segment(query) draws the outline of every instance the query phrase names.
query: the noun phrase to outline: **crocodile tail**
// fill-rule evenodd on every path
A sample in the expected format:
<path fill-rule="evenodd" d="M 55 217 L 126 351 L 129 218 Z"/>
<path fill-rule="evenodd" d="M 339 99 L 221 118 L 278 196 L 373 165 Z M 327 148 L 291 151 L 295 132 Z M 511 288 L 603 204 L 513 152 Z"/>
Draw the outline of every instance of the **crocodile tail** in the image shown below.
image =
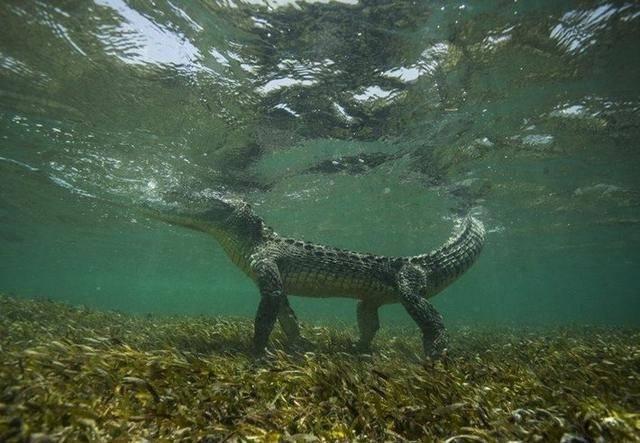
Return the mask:
<path fill-rule="evenodd" d="M 467 270 L 475 261 L 482 249 L 485 241 L 485 229 L 482 222 L 468 214 L 461 222 L 450 238 L 440 247 L 422 256 L 421 261 L 430 272 L 431 278 L 435 289 L 434 294 L 441 290 Z"/>

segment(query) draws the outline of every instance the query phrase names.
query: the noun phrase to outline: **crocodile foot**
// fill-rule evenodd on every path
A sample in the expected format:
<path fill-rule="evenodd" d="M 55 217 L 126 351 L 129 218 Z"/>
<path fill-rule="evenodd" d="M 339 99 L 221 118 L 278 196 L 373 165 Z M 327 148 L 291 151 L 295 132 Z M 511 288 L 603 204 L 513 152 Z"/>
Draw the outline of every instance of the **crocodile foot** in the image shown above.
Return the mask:
<path fill-rule="evenodd" d="M 250 356 L 254 359 L 258 360 L 264 358 L 266 355 L 266 348 L 264 347 L 260 347 L 252 346 L 251 350 L 249 352 Z"/>
<path fill-rule="evenodd" d="M 309 340 L 305 338 L 300 336 L 296 340 L 288 342 L 286 345 L 288 351 L 296 352 L 300 352 L 302 353 L 311 351 L 317 348 L 316 344 Z"/>
<path fill-rule="evenodd" d="M 448 339 L 446 333 L 443 332 L 434 339 L 423 338 L 423 344 L 425 356 L 431 359 L 436 360 L 446 357 L 447 353 Z"/>
<path fill-rule="evenodd" d="M 358 342 L 353 342 L 350 347 L 349 351 L 354 354 L 371 354 L 372 352 L 372 348 L 370 343 L 364 343 L 360 341 L 356 341 Z"/>

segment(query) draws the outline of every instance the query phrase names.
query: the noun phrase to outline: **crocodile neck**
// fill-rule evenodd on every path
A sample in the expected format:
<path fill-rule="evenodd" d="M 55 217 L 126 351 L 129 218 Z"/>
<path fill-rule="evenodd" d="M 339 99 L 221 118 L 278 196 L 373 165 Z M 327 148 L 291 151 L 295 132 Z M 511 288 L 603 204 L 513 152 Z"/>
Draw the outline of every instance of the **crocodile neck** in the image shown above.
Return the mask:
<path fill-rule="evenodd" d="M 229 226 L 215 226 L 205 231 L 213 235 L 231 261 L 246 274 L 253 279 L 256 279 L 251 269 L 251 257 L 261 245 L 268 243 L 269 234 L 273 232 L 262 223 L 251 231 L 243 230 L 239 230 Z"/>

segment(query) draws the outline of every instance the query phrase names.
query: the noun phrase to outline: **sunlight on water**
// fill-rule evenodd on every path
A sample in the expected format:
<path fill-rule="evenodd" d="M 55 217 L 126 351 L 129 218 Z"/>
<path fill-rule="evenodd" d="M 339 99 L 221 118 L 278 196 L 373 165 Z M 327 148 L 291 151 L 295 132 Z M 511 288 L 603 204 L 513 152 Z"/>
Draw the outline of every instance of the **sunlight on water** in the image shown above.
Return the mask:
<path fill-rule="evenodd" d="M 634 3 L 585 3 L 570 8 L 556 3 L 468 4 L 398 2 L 255 1 L 136 4 L 118 0 L 67 4 L 10 2 L 3 4 L 0 55 L 2 222 L 0 233 L 4 242 L 3 289 L 134 311 L 251 313 L 242 306 L 255 302 L 255 291 L 221 254 L 213 240 L 151 222 L 135 214 L 135 207 L 146 201 L 159 201 L 171 189 L 212 190 L 245 197 L 278 232 L 340 247 L 397 255 L 418 254 L 446 240 L 457 216 L 472 210 L 485 221 L 490 243 L 472 272 L 436 301 L 451 322 L 560 322 L 567 318 L 596 323 L 636 323 L 637 287 L 631 282 L 637 259 L 638 187 L 636 168 L 638 100 L 636 42 L 640 12 Z M 327 318 L 352 319 L 352 305 L 296 301 L 303 317 L 317 311 Z M 65 267 L 85 249 L 111 265 L 86 268 L 81 279 L 72 278 L 79 268 Z M 151 242 L 176 243 L 171 253 L 138 246 L 141 229 Z M 171 268 L 182 269 L 184 277 L 160 285 L 159 275 Z M 133 262 L 147 264 L 134 273 L 118 259 L 125 249 Z M 226 290 L 239 287 L 237 305 L 220 302 Z M 186 284 L 198 301 L 188 305 L 178 299 Z M 387 314 L 402 322 L 408 321 L 400 309 Z M 193 254 L 203 257 L 195 262 L 183 259 Z M 45 261 L 29 262 L 37 254 Z M 91 295 L 99 285 L 101 297 Z"/>
<path fill-rule="evenodd" d="M 639 440 L 640 296 L 637 276 L 640 262 L 640 51 L 640 6 L 639 2 L 343 0 L 58 0 L 42 1 L 3 0 L 0 10 L 0 442 L 87 441 L 264 441 L 268 442 L 365 441 L 524 441 L 574 443 Z"/>

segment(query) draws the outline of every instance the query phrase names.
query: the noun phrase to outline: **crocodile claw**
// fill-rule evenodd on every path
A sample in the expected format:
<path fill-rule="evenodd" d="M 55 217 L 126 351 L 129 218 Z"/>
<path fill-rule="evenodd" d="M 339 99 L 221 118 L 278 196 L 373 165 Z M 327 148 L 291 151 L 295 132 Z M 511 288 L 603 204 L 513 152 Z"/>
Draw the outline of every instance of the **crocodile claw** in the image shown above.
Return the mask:
<path fill-rule="evenodd" d="M 423 337 L 423 344 L 425 355 L 430 358 L 434 360 L 440 359 L 446 356 L 447 352 L 448 340 L 446 333 L 442 333 L 435 340 L 429 340 Z"/>

